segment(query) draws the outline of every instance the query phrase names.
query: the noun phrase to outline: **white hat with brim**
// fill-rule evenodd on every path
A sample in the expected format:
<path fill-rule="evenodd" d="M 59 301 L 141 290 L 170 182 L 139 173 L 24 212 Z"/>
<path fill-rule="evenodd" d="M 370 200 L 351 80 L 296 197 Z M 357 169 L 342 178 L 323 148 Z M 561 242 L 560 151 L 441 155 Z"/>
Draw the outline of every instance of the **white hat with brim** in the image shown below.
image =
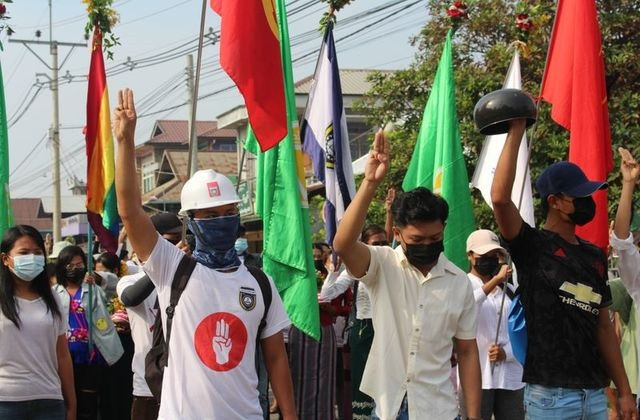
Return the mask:
<path fill-rule="evenodd" d="M 54 242 L 52 249 L 52 251 L 48 258 L 53 259 L 57 259 L 61 251 L 72 244 L 67 241 L 59 241 L 55 243 Z"/>
<path fill-rule="evenodd" d="M 500 245 L 500 241 L 497 235 L 492 231 L 484 229 L 479 229 L 470 234 L 467 240 L 467 252 L 473 252 L 479 255 L 484 255 L 495 250 L 499 250 L 504 253 L 507 251 Z"/>

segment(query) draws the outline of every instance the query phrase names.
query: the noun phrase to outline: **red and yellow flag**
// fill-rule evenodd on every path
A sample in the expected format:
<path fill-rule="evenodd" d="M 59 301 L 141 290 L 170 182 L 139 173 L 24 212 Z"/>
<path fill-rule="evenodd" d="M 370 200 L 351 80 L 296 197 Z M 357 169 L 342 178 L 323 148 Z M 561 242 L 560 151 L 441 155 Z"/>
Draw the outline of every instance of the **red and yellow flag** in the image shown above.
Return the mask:
<path fill-rule="evenodd" d="M 570 131 L 569 160 L 581 167 L 589 179 L 596 181 L 606 181 L 613 164 L 606 90 L 604 58 L 595 0 L 559 0 L 555 24 L 551 40 L 545 74 L 542 84 L 541 96 L 552 105 L 551 116 L 560 125 Z M 593 196 L 596 203 L 596 214 L 594 220 L 586 225 L 577 229 L 577 234 L 604 249 L 608 246 L 609 228 L 607 190 L 596 192 Z"/>
<path fill-rule="evenodd" d="M 221 66 L 233 80 L 242 94 L 246 104 L 249 121 L 263 152 L 277 145 L 287 134 L 288 130 L 278 25 L 273 0 L 232 1 L 226 0 L 210 0 L 211 8 L 221 16 L 221 31 L 220 60 Z"/>
<path fill-rule="evenodd" d="M 108 93 L 102 48 L 102 35 L 96 27 L 93 35 L 91 61 L 88 79 L 86 139 L 87 163 L 87 200 L 86 204 L 88 220 L 103 247 L 110 252 L 116 253 L 119 227 L 115 189 L 115 174 L 114 145 L 111 128 Z"/>

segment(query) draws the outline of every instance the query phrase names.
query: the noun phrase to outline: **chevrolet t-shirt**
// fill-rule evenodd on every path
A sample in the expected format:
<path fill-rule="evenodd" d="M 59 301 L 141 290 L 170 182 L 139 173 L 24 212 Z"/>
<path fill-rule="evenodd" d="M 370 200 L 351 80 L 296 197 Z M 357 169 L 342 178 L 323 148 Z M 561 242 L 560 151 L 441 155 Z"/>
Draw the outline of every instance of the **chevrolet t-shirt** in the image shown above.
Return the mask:
<path fill-rule="evenodd" d="M 517 269 L 528 334 L 528 348 L 524 369 L 523 382 L 553 387 L 580 388 L 600 388 L 608 385 L 609 381 L 598 350 L 596 332 L 600 309 L 611 305 L 611 293 L 607 283 L 606 258 L 603 252 L 593 244 L 580 239 L 578 245 L 567 242 L 554 232 L 534 229 L 524 222 L 517 237 L 506 243 Z"/>

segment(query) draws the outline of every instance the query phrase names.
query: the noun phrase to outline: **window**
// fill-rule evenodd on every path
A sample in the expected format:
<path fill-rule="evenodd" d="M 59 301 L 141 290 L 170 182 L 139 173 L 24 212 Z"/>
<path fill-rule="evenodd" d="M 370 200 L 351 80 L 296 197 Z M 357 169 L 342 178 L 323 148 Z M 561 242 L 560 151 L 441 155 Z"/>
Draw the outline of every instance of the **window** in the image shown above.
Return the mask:
<path fill-rule="evenodd" d="M 152 190 L 155 186 L 155 172 L 158 166 L 156 162 L 146 162 L 148 163 L 143 163 L 142 168 L 142 180 L 143 186 L 142 184 L 143 194 L 147 193 Z"/>
<path fill-rule="evenodd" d="M 352 160 L 354 161 L 363 156 L 369 153 L 371 145 L 369 138 L 370 138 L 372 130 L 365 126 L 358 124 L 352 124 L 352 126 L 349 126 L 349 135 L 351 154 Z"/>
<path fill-rule="evenodd" d="M 226 152 L 235 152 L 237 149 L 236 143 L 235 139 L 216 139 L 212 149 L 213 151 Z"/>

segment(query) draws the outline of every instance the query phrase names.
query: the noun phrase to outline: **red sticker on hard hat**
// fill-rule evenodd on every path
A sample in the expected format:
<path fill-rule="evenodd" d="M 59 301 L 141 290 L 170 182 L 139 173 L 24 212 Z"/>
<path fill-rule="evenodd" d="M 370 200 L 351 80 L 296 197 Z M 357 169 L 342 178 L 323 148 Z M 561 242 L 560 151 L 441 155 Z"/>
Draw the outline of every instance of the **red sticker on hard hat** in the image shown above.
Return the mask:
<path fill-rule="evenodd" d="M 221 194 L 218 182 L 208 182 L 207 185 L 208 190 L 210 197 L 217 197 L 221 195 Z"/>

